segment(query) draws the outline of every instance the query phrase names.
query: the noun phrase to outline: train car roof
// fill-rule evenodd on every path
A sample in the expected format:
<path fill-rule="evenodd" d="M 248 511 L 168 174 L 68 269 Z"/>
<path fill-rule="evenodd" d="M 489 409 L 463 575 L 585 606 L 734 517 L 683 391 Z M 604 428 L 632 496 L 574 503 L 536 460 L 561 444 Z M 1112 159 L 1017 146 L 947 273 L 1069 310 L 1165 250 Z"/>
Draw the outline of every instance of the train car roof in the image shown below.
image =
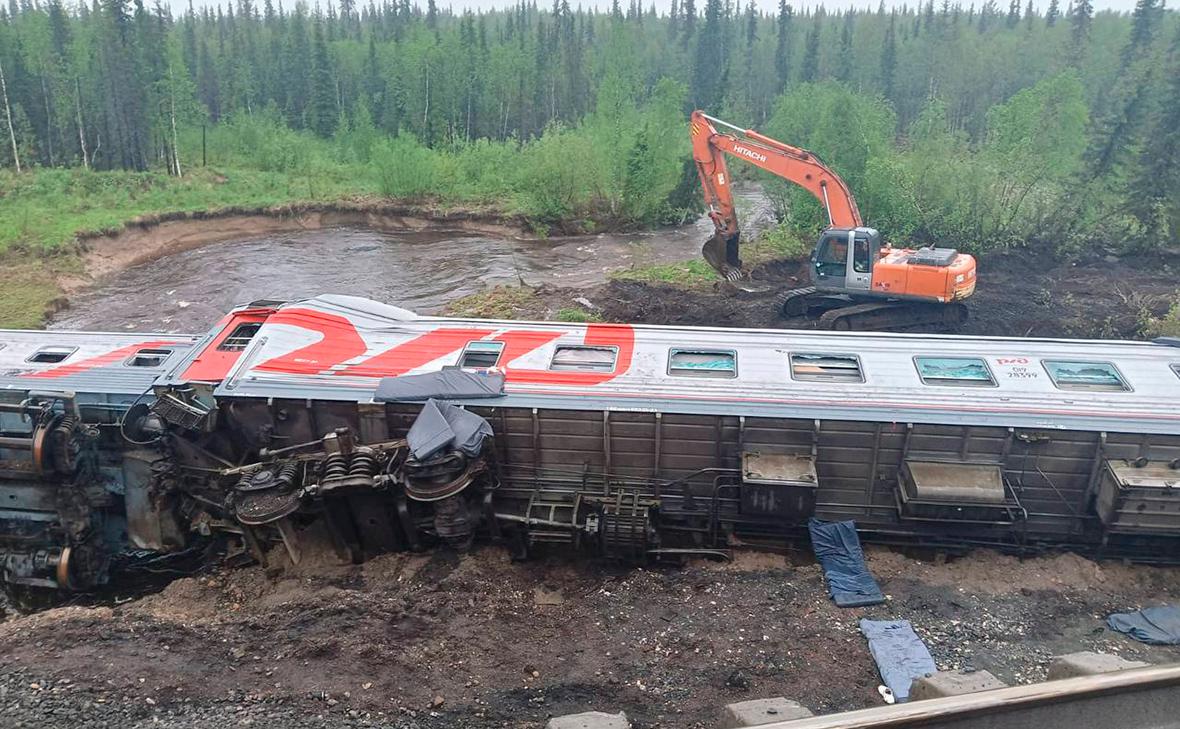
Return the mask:
<path fill-rule="evenodd" d="M 533 322 L 428 317 L 357 297 L 326 295 L 279 306 L 256 331 L 218 387 L 217 396 L 370 401 L 382 378 L 425 373 L 463 364 L 493 364 L 506 373 L 505 397 L 465 403 L 520 407 L 646 411 L 891 422 L 967 423 L 1008 427 L 1180 433 L 1180 348 L 1147 342 L 877 333 L 857 333 L 620 324 Z"/>
<path fill-rule="evenodd" d="M 192 335 L 55 331 L 0 330 L 0 390 L 65 390 L 81 393 L 137 395 L 150 391 L 155 380 L 172 365 L 185 357 L 200 338 Z"/>

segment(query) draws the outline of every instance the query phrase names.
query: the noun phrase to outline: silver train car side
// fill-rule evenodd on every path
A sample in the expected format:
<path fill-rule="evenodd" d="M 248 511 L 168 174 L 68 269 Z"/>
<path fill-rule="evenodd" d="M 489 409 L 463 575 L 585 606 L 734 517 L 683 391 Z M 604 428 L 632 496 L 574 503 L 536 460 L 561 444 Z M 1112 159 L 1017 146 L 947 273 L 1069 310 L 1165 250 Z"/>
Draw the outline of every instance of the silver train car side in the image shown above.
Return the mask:
<path fill-rule="evenodd" d="M 216 552 L 264 562 L 302 559 L 308 550 L 326 548 L 353 562 L 389 550 L 466 546 L 476 539 L 505 540 L 520 557 L 551 544 L 633 561 L 717 553 L 739 542 L 792 539 L 809 519 L 855 520 L 865 539 L 955 549 L 981 545 L 1020 551 L 1060 548 L 1150 562 L 1180 562 L 1180 341 L 1118 342 L 497 321 L 420 317 L 402 309 L 344 295 L 289 302 L 258 302 L 233 311 L 203 336 L 0 331 L 0 565 L 7 585 L 85 590 L 125 571 Z"/>

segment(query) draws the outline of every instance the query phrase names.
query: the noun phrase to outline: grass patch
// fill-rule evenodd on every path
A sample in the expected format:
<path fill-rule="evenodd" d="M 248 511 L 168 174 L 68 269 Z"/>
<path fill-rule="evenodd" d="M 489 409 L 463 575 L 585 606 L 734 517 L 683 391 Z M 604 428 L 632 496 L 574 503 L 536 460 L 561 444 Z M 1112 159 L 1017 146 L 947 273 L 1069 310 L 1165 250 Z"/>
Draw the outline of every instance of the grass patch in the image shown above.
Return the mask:
<path fill-rule="evenodd" d="M 600 322 L 603 321 L 602 317 L 597 313 L 577 308 L 562 308 L 557 311 L 554 319 L 559 322 L 580 323 Z"/>
<path fill-rule="evenodd" d="M 710 283 L 719 279 L 716 273 L 703 259 L 693 259 L 684 261 L 637 267 L 618 271 L 611 274 L 611 279 L 654 283 L 661 283 L 690 286 Z"/>
<path fill-rule="evenodd" d="M 666 284 L 691 288 L 716 282 L 721 279 L 703 258 L 676 262 L 639 266 L 611 273 L 611 279 Z M 742 245 L 741 254 L 744 268 L 748 271 L 760 264 L 779 259 L 794 259 L 808 256 L 814 243 L 806 240 L 781 225 L 763 233 L 751 241 Z"/>
<path fill-rule="evenodd" d="M 235 207 L 261 207 L 305 201 L 337 200 L 349 195 L 369 192 L 361 182 L 366 178 L 343 165 L 319 170 L 313 175 L 240 169 L 197 169 L 180 179 L 160 172 L 99 172 L 83 169 L 40 169 L 17 176 L 10 171 L 0 172 L 0 255 L 10 250 L 42 255 L 69 247 L 78 232 L 116 230 L 129 220 L 144 215 Z"/>
<path fill-rule="evenodd" d="M 1144 323 L 1144 333 L 1148 338 L 1161 337 L 1180 337 L 1180 299 L 1172 305 L 1163 317 L 1146 316 Z"/>
<path fill-rule="evenodd" d="M 463 297 L 450 303 L 445 312 L 450 316 L 491 319 L 542 318 L 536 313 L 545 307 L 533 288 L 525 286 L 498 286 L 491 289 Z"/>
<path fill-rule="evenodd" d="M 749 243 L 742 246 L 742 254 L 743 262 L 747 268 L 775 259 L 793 259 L 807 257 L 813 248 L 815 241 L 811 239 L 805 239 L 782 224 L 765 231 Z"/>
<path fill-rule="evenodd" d="M 46 313 L 56 307 L 54 302 L 62 296 L 56 281 L 57 272 L 45 261 L 14 262 L 6 259 L 0 262 L 0 328 L 23 329 L 37 329 L 43 326 Z"/>

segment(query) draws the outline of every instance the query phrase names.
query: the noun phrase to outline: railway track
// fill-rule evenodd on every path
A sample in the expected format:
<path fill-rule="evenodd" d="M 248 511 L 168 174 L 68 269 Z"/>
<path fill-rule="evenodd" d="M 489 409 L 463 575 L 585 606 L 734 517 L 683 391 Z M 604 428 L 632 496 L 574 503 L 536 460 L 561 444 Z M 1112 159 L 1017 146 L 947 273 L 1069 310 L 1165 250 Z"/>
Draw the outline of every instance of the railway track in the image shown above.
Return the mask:
<path fill-rule="evenodd" d="M 1180 726 L 1180 663 L 1100 674 L 861 710 L 762 725 L 761 729 L 972 729 L 1079 729 L 1169 729 Z"/>

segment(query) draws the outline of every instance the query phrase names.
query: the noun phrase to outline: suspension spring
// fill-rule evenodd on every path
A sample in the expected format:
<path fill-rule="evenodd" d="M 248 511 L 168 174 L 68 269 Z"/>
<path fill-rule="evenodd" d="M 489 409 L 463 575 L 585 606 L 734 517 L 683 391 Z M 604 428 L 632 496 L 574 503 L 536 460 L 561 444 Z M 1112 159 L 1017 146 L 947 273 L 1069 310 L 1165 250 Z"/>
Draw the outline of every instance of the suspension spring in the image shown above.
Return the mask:
<path fill-rule="evenodd" d="M 325 460 L 323 466 L 323 480 L 327 481 L 347 477 L 349 472 L 348 458 L 343 454 L 335 453 L 328 456 Z"/>
<path fill-rule="evenodd" d="M 277 479 L 279 487 L 285 490 L 294 486 L 299 479 L 299 463 L 292 461 L 283 464 L 279 469 Z"/>
<path fill-rule="evenodd" d="M 375 456 L 372 451 L 366 450 L 359 450 L 354 453 L 349 471 L 350 476 L 370 477 L 376 474 L 377 470 L 377 461 Z"/>

